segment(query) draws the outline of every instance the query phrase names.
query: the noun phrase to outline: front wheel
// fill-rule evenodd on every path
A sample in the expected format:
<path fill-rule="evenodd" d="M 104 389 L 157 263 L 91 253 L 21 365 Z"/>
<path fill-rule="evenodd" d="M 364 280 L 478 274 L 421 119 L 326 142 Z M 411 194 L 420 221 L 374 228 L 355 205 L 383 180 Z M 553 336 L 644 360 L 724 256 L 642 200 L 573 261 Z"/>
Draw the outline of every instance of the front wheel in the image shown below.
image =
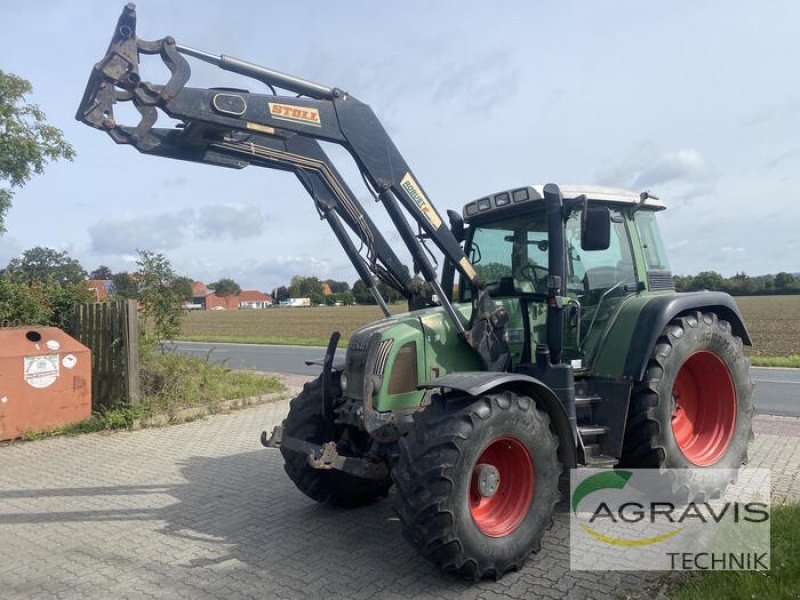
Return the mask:
<path fill-rule="evenodd" d="M 543 534 L 551 526 L 554 507 L 559 498 L 558 483 L 562 468 L 557 457 L 557 439 L 549 429 L 549 416 L 538 409 L 531 398 L 508 391 L 500 391 L 476 398 L 461 396 L 435 396 L 431 406 L 416 414 L 414 431 L 400 442 L 400 457 L 392 473 L 397 490 L 396 505 L 407 538 L 422 554 L 447 571 L 453 571 L 473 580 L 491 576 L 499 577 L 508 571 L 518 569 L 530 553 L 538 550 Z"/>
<path fill-rule="evenodd" d="M 308 463 L 307 456 L 283 447 L 281 451 L 285 461 L 285 471 L 298 488 L 306 495 L 316 501 L 346 508 L 354 508 L 371 503 L 386 496 L 391 485 L 391 480 L 372 480 L 362 479 L 337 470 L 323 470 L 312 468 Z M 322 444 L 331 440 L 326 437 L 327 426 L 322 409 L 322 386 L 321 377 L 313 381 L 306 383 L 301 393 L 291 401 L 288 415 L 283 422 L 284 435 L 315 444 Z M 335 397 L 341 393 L 339 376 L 335 375 L 332 379 Z M 340 442 L 341 431 L 334 431 L 334 441 Z"/>

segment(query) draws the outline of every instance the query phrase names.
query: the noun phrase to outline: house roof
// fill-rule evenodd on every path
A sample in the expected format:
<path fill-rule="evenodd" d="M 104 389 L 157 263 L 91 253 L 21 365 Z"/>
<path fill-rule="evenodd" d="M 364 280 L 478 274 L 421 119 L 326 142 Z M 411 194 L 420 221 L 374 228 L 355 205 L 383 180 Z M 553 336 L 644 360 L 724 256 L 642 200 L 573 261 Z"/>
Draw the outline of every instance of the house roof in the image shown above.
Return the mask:
<path fill-rule="evenodd" d="M 271 297 L 257 290 L 242 290 L 237 297 L 240 302 L 266 302 L 271 301 Z"/>
<path fill-rule="evenodd" d="M 108 298 L 112 282 L 108 280 L 89 279 L 86 283 L 88 289 L 95 291 L 97 302 L 103 302 Z"/>
<path fill-rule="evenodd" d="M 191 283 L 192 295 L 196 297 L 201 296 L 206 296 L 209 292 L 206 286 L 203 282 L 197 281 L 192 281 Z"/>

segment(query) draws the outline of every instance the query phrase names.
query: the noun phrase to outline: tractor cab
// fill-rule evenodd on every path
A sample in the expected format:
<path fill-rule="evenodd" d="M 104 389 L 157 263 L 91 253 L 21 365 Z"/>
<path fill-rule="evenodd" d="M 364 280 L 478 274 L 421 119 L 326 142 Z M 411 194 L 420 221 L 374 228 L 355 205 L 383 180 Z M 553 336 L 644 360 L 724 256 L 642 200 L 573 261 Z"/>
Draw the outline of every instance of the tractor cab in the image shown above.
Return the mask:
<path fill-rule="evenodd" d="M 547 343 L 547 311 L 553 288 L 562 288 L 563 294 L 553 299 L 563 305 L 566 313 L 563 328 L 563 360 L 580 369 L 589 368 L 604 336 L 621 305 L 641 291 L 672 290 L 671 272 L 655 218 L 655 212 L 666 208 L 657 198 L 620 189 L 582 186 L 561 186 L 563 201 L 559 232 L 551 232 L 541 185 L 504 191 L 469 203 L 463 209 L 465 252 L 493 298 L 507 307 L 510 315 L 508 338 L 514 364 L 530 362 L 536 347 Z M 562 264 L 563 281 L 559 283 L 551 278 L 551 262 Z M 471 301 L 472 288 L 460 282 L 458 298 L 463 302 Z M 552 239 L 564 240 L 555 248 Z"/>

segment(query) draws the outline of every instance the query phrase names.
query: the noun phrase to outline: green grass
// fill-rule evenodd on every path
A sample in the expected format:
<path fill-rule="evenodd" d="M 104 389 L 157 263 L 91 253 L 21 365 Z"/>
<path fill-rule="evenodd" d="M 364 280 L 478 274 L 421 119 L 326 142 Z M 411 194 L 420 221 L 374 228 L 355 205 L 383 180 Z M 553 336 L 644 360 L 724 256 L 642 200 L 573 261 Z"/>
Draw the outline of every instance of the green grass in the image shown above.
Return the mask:
<path fill-rule="evenodd" d="M 770 367 L 800 368 L 800 354 L 792 354 L 794 355 L 782 356 L 776 356 L 754 355 L 749 356 L 750 361 L 753 366 Z"/>
<path fill-rule="evenodd" d="M 242 399 L 285 390 L 280 379 L 246 371 L 232 371 L 223 364 L 217 364 L 195 357 L 188 357 L 169 352 L 163 352 L 152 344 L 143 343 L 140 347 L 140 381 L 142 398 L 140 403 L 133 407 L 119 407 L 97 411 L 88 419 L 74 424 L 27 432 L 22 437 L 26 440 L 36 440 L 59 435 L 69 436 L 106 430 L 130 429 L 141 419 L 158 415 L 167 415 L 172 419 L 177 412 L 185 408 L 202 407 L 214 413 L 222 401 Z M 180 421 L 194 420 L 200 416 L 191 416 Z"/>
<path fill-rule="evenodd" d="M 771 514 L 771 569 L 765 572 L 747 571 L 708 572 L 696 573 L 686 576 L 670 595 L 674 600 L 704 600 L 712 598 L 741 599 L 796 599 L 800 594 L 800 504 L 773 508 Z"/>
<path fill-rule="evenodd" d="M 142 405 L 134 407 L 126 407 L 110 410 L 98 411 L 88 419 L 69 425 L 51 427 L 43 430 L 32 430 L 24 432 L 22 439 L 28 441 L 33 441 L 56 436 L 70 436 L 107 430 L 131 429 L 136 421 L 148 413 L 147 406 Z"/>
<path fill-rule="evenodd" d="M 143 403 L 151 407 L 154 412 L 167 413 L 179 409 L 196 406 L 212 406 L 222 400 L 231 400 L 264 394 L 283 390 L 283 385 L 277 377 L 268 377 L 249 371 L 233 371 L 224 364 L 213 363 L 198 357 L 188 357 L 172 352 L 164 352 L 153 346 L 144 343 L 140 349 L 140 380 Z"/>

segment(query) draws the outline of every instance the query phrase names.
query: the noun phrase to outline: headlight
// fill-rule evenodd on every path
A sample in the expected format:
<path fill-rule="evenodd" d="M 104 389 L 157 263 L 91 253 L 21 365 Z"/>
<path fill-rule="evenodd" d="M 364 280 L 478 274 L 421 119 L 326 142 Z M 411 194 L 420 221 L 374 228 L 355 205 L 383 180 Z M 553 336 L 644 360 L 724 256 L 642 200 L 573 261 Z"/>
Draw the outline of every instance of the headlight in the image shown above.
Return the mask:
<path fill-rule="evenodd" d="M 347 387 L 348 377 L 347 379 L 347 374 L 343 371 L 340 376 L 340 383 L 342 391 L 346 391 Z"/>
<path fill-rule="evenodd" d="M 396 356 L 393 363 L 388 386 L 388 394 L 399 394 L 414 391 L 418 383 L 416 342 L 408 342 L 401 347 Z"/>

